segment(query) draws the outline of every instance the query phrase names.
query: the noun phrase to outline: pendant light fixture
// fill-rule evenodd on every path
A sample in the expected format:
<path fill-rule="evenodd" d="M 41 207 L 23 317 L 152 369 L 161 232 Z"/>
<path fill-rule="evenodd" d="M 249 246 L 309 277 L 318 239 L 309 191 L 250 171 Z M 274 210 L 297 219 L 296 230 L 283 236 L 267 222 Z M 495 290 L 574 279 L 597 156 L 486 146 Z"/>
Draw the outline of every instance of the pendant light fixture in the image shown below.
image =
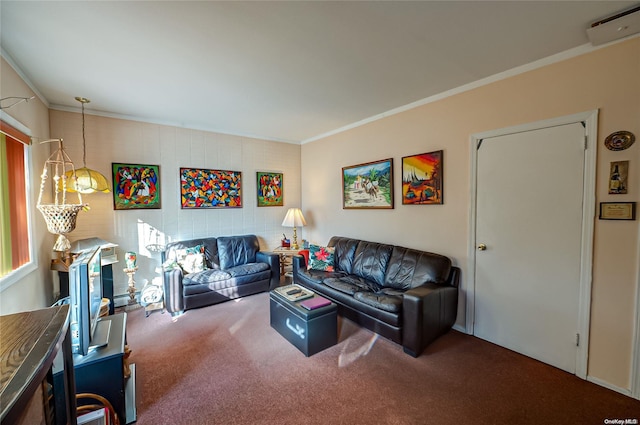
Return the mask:
<path fill-rule="evenodd" d="M 83 148 L 83 167 L 66 173 L 67 177 L 72 179 L 73 184 L 72 184 L 67 187 L 67 191 L 72 192 L 76 191 L 86 195 L 94 192 L 100 192 L 109 193 L 110 191 L 108 181 L 102 174 L 97 171 L 90 169 L 86 167 L 86 150 L 85 127 L 85 119 L 84 108 L 85 104 L 90 102 L 90 100 L 82 97 L 75 97 L 76 100 L 81 103 L 82 109 L 82 126 Z"/>

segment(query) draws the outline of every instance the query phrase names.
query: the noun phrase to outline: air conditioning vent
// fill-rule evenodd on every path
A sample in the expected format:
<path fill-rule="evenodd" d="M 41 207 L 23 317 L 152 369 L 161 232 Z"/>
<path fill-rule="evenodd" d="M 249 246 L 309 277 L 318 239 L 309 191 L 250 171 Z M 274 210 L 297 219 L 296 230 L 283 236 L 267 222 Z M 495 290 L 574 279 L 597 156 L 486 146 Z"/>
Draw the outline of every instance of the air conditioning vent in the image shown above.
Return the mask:
<path fill-rule="evenodd" d="M 587 30 L 587 35 L 591 43 L 595 46 L 626 37 L 640 32 L 640 5 L 634 8 L 594 23 Z"/>

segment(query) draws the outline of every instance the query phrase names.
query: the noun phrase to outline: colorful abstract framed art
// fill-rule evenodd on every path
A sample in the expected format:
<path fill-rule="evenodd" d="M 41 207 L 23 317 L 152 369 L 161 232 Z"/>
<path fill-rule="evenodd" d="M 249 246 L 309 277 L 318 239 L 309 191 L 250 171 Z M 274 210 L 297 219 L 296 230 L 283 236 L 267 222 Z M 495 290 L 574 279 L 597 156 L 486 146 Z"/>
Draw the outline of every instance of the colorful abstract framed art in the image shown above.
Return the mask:
<path fill-rule="evenodd" d="M 161 205 L 159 171 L 159 165 L 153 165 L 129 164 L 121 163 L 112 163 L 113 198 L 115 210 L 144 209 L 160 209 Z"/>
<path fill-rule="evenodd" d="M 342 168 L 343 200 L 343 209 L 393 209 L 394 205 L 393 186 L 393 158 L 367 163 Z"/>
<path fill-rule="evenodd" d="M 263 172 L 257 172 L 257 207 L 278 206 L 283 206 L 283 173 Z"/>
<path fill-rule="evenodd" d="M 242 208 L 242 173 L 238 171 L 216 170 L 193 168 L 180 168 L 181 209 L 188 209 L 213 208 Z"/>
<path fill-rule="evenodd" d="M 402 158 L 402 205 L 418 205 L 443 204 L 443 150 L 408 156 Z"/>

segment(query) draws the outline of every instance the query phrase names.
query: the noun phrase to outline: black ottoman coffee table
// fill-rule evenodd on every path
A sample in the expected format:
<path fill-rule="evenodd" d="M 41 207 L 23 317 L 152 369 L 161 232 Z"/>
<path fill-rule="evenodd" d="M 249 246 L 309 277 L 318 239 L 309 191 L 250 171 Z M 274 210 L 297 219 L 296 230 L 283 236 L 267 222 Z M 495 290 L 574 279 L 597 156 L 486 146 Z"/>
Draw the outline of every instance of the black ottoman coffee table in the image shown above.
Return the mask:
<path fill-rule="evenodd" d="M 285 296 L 283 288 L 302 288 L 297 285 L 289 285 L 285 287 L 280 287 L 270 292 L 270 322 L 271 326 L 304 354 L 308 357 L 336 344 L 337 340 L 337 305 L 331 301 L 328 305 L 309 310 L 303 307 L 300 303 L 313 301 L 314 298 L 322 298 L 305 288 L 303 289 L 313 295 L 307 296 L 304 300 L 292 301 Z"/>

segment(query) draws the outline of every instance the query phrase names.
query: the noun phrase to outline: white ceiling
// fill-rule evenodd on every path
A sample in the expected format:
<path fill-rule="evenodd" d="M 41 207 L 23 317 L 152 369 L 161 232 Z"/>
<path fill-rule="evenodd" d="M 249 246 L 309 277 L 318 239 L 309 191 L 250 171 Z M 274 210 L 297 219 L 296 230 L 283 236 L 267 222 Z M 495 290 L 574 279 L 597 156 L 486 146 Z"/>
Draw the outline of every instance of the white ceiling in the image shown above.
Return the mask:
<path fill-rule="evenodd" d="M 158 1 L 1 1 L 0 6 L 0 44 L 4 56 L 13 62 L 52 108 L 80 110 L 75 95 L 91 99 L 85 112 L 290 142 L 304 141 L 403 106 L 588 43 L 585 30 L 593 22 L 636 5 L 637 1 L 385 1 L 216 2 Z M 2 88 L 1 97 L 26 95 Z"/>

